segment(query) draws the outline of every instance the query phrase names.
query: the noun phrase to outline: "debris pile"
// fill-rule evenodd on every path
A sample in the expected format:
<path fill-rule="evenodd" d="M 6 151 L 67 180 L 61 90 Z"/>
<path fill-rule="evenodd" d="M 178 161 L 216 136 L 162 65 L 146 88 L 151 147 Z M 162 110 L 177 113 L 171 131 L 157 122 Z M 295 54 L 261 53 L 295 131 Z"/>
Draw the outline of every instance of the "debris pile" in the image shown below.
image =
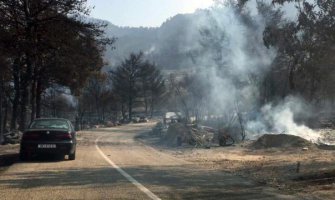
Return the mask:
<path fill-rule="evenodd" d="M 110 127 L 114 127 L 117 125 L 111 121 L 107 121 L 105 124 L 105 127 L 110 128 Z"/>
<path fill-rule="evenodd" d="M 185 141 L 189 144 L 191 144 L 195 146 L 196 147 L 203 147 L 210 148 L 214 138 L 215 133 L 207 130 L 203 128 L 198 129 L 196 128 L 191 128 L 190 133 L 190 137 L 188 141 Z"/>
<path fill-rule="evenodd" d="M 155 135 L 163 136 L 161 135 L 167 130 L 165 130 L 166 128 L 162 122 L 158 122 L 152 129 L 152 133 Z"/>
<path fill-rule="evenodd" d="M 180 144 L 185 142 L 189 140 L 189 130 L 184 124 L 180 123 L 173 123 L 171 124 L 170 124 L 166 133 L 163 137 L 164 143 L 169 146 L 179 146 Z"/>
<path fill-rule="evenodd" d="M 256 149 L 273 148 L 299 148 L 310 147 L 314 146 L 314 144 L 305 139 L 302 138 L 297 136 L 285 134 L 265 134 L 252 144 L 252 147 Z"/>
<path fill-rule="evenodd" d="M 210 148 L 214 140 L 216 134 L 214 130 L 206 128 L 207 127 L 199 127 L 195 125 L 192 124 L 186 125 L 182 123 L 173 123 L 171 124 L 170 124 L 167 131 L 162 137 L 165 144 L 169 146 L 180 146 L 184 144 L 193 145 L 191 146 L 198 147 L 203 147 Z"/>

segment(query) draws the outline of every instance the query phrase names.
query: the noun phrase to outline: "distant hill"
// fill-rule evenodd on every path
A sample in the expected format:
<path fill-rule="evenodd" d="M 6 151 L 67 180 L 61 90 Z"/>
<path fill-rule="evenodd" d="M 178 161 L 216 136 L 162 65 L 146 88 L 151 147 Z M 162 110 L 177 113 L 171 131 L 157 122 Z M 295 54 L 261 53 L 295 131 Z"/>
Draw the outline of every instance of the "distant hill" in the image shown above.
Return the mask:
<path fill-rule="evenodd" d="M 203 10 L 199 10 L 193 14 L 179 14 L 169 19 L 158 28 L 148 28 L 142 27 L 138 28 L 126 27 L 119 27 L 105 21 L 107 23 L 106 32 L 107 36 L 113 36 L 117 38 L 114 50 L 108 49 L 104 57 L 109 61 L 110 66 L 116 66 L 126 57 L 132 52 L 136 52 L 143 51 L 148 59 L 154 62 L 163 69 L 167 69 L 171 70 L 175 69 L 188 68 L 192 65 L 192 60 L 189 55 L 190 49 L 191 46 L 198 42 L 196 38 L 198 38 L 200 28 L 196 22 L 201 17 L 207 13 Z"/>

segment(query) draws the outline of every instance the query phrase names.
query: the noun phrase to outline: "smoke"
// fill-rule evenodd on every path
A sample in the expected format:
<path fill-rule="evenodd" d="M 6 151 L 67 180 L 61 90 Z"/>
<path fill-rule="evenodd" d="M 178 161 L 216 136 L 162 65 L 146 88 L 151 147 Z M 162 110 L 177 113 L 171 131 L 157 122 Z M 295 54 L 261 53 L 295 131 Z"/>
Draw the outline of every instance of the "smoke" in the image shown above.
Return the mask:
<path fill-rule="evenodd" d="M 206 14 L 195 22 L 196 26 L 202 31 L 197 35 L 193 34 L 194 40 L 199 42 L 184 50 L 193 52 L 193 58 L 197 68 L 197 73 L 199 77 L 205 77 L 211 88 L 208 88 L 209 97 L 206 102 L 213 114 L 231 113 L 232 111 L 236 111 L 236 104 L 243 113 L 245 113 L 245 126 L 249 139 L 254 139 L 265 133 L 271 133 L 275 134 L 284 133 L 299 136 L 315 142 L 320 138 L 320 135 L 309 128 L 302 123 L 298 124 L 296 121 L 300 116 L 309 116 L 309 109 L 306 103 L 302 100 L 296 97 L 288 97 L 283 101 L 275 104 L 271 102 L 263 107 L 260 103 L 260 93 L 259 88 L 260 82 L 269 70 L 272 63 L 276 55 L 276 50 L 265 48 L 263 41 L 263 33 L 267 23 L 271 22 L 270 16 L 266 16 L 258 11 L 258 3 L 255 1 L 249 1 L 242 12 L 237 12 L 236 7 L 229 4 L 220 4 L 207 11 Z"/>
<path fill-rule="evenodd" d="M 144 55 L 150 55 L 154 52 L 156 51 L 156 46 L 154 45 L 152 45 L 149 49 L 144 52 Z"/>
<path fill-rule="evenodd" d="M 247 5 L 247 9 L 243 13 L 252 19 L 248 22 L 240 15 L 234 6 L 225 4 L 218 5 L 207 11 L 205 15 L 195 22 L 197 27 L 201 30 L 199 35 L 194 40 L 199 42 L 189 49 L 193 50 L 198 73 L 210 80 L 211 87 L 209 100 L 213 106 L 212 110 L 220 113 L 233 109 L 236 102 L 246 108 L 253 109 L 257 104 L 259 96 L 258 85 L 256 79 L 260 79 L 264 76 L 276 55 L 275 49 L 267 49 L 263 43 L 263 34 L 266 20 L 258 12 L 257 5 L 254 1 L 250 1 Z"/>
<path fill-rule="evenodd" d="M 306 118 L 311 113 L 311 109 L 306 102 L 299 98 L 290 96 L 290 97 L 285 98 L 285 100 L 276 105 L 268 104 L 262 107 L 259 115 L 255 117 L 255 119 L 248 121 L 245 128 L 249 131 L 249 138 L 252 139 L 258 138 L 259 134 L 272 133 L 278 134 L 279 133 L 283 133 L 287 134 L 294 135 L 304 138 L 312 142 L 317 143 L 321 137 L 320 134 L 314 131 L 308 127 L 303 124 L 303 120 L 299 125 L 296 121 Z"/>
<path fill-rule="evenodd" d="M 196 52 L 196 62 L 198 73 L 205 74 L 205 77 L 209 77 L 211 86 L 210 98 L 217 112 L 221 112 L 234 105 L 234 102 L 241 99 L 245 99 L 243 104 L 252 104 L 257 101 L 258 93 L 257 85 L 252 83 L 252 76 L 263 76 L 269 66 L 276 55 L 274 50 L 265 48 L 263 44 L 263 31 L 265 27 L 265 20 L 258 15 L 256 5 L 252 4 L 248 5 L 252 11 L 250 15 L 253 21 L 251 26 L 247 26 L 240 16 L 236 12 L 232 6 L 227 5 L 214 7 L 201 18 L 195 22 L 197 27 L 201 30 L 195 41 L 201 41 L 195 44 L 191 49 Z"/>

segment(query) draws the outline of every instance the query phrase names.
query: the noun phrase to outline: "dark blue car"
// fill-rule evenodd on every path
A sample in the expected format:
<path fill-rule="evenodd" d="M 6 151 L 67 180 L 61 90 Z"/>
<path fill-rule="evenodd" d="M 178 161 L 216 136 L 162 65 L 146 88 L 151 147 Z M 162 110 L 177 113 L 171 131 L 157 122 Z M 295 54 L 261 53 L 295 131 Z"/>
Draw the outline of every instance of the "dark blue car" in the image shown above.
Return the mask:
<path fill-rule="evenodd" d="M 68 155 L 69 160 L 75 160 L 76 150 L 76 134 L 74 128 L 72 124 L 69 120 L 65 119 L 55 118 L 43 118 L 39 119 L 32 121 L 28 128 L 24 133 L 22 137 L 20 148 L 20 160 L 26 160 L 31 157 L 38 154 L 55 154 L 64 156 Z"/>

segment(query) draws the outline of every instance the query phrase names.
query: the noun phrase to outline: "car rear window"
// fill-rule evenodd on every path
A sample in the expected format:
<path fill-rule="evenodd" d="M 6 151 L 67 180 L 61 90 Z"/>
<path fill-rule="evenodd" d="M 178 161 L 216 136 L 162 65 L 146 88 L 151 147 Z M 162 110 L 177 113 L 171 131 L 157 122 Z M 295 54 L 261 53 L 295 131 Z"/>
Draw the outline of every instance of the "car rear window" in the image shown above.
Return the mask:
<path fill-rule="evenodd" d="M 69 128 L 69 124 L 64 120 L 51 119 L 47 119 L 45 120 L 36 120 L 32 122 L 29 128 L 32 129 L 64 129 L 68 130 Z"/>

